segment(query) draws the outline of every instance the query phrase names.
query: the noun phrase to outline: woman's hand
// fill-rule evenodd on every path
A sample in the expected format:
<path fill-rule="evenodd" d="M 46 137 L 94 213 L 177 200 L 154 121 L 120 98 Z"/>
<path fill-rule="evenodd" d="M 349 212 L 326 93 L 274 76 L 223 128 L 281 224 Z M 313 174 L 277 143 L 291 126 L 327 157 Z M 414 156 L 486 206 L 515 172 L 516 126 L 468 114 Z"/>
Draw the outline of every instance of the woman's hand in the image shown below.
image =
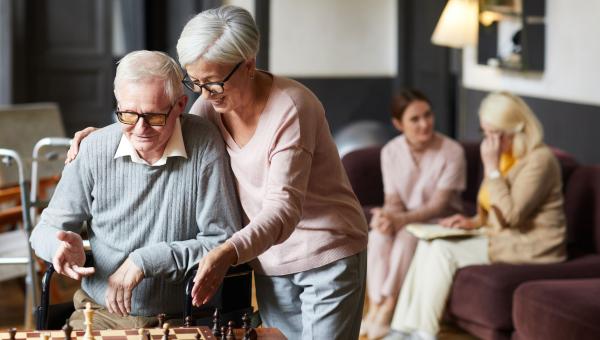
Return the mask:
<path fill-rule="evenodd" d="M 501 151 L 501 133 L 493 133 L 486 136 L 484 140 L 482 141 L 480 149 L 481 157 L 484 168 L 485 174 L 487 175 L 494 171 L 497 171 L 499 168 L 499 162 Z"/>
<path fill-rule="evenodd" d="M 67 153 L 67 156 L 65 160 L 65 164 L 69 163 L 75 159 L 79 151 L 79 146 L 82 140 L 90 134 L 99 129 L 94 127 L 88 127 L 84 129 L 75 133 L 70 147 Z"/>
<path fill-rule="evenodd" d="M 237 262 L 237 253 L 234 247 L 231 243 L 226 241 L 224 244 L 212 250 L 204 257 L 200 260 L 197 273 L 194 279 L 194 285 L 192 289 L 192 303 L 196 306 L 200 306 L 207 303 L 216 292 L 224 278 L 230 266 Z"/>
<path fill-rule="evenodd" d="M 476 228 L 477 227 L 470 218 L 466 217 L 463 215 L 459 214 L 455 214 L 455 215 L 439 220 L 439 224 L 445 227 L 453 228 L 472 229 Z"/>
<path fill-rule="evenodd" d="M 370 227 L 385 235 L 392 235 L 396 232 L 391 218 L 387 214 L 383 208 L 371 208 L 372 217 Z"/>

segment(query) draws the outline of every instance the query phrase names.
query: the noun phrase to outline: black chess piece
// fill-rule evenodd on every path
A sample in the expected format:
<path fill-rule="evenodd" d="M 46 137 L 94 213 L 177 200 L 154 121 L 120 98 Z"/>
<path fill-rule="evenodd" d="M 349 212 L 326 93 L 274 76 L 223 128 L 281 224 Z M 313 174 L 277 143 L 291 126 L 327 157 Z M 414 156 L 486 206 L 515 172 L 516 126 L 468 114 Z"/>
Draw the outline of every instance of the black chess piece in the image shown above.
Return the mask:
<path fill-rule="evenodd" d="M 65 336 L 65 340 L 71 340 L 71 334 L 73 329 L 70 325 L 70 319 L 66 319 L 65 325 L 62 328 L 63 331 Z"/>
<path fill-rule="evenodd" d="M 197 332 L 195 335 L 195 340 L 201 340 L 202 337 L 201 336 L 200 332 Z"/>
<path fill-rule="evenodd" d="M 233 321 L 229 321 L 228 324 L 227 331 L 226 340 L 236 340 L 234 332 L 235 325 Z"/>
<path fill-rule="evenodd" d="M 10 340 L 15 340 L 17 331 L 16 328 L 10 328 L 9 330 Z"/>
<path fill-rule="evenodd" d="M 242 319 L 242 323 L 244 331 L 244 335 L 243 340 L 255 340 L 257 339 L 257 335 L 256 330 L 251 327 L 251 320 L 247 313 L 244 313 Z"/>
<path fill-rule="evenodd" d="M 188 315 L 188 316 L 185 317 L 184 324 L 185 327 L 192 327 L 193 323 L 193 321 L 192 317 Z"/>
<path fill-rule="evenodd" d="M 166 314 L 162 313 L 160 315 L 159 313 L 157 317 L 158 321 L 158 328 L 163 328 L 164 323 L 166 318 Z"/>
<path fill-rule="evenodd" d="M 152 340 L 151 334 L 150 331 L 145 331 L 145 339 L 148 340 Z"/>
<path fill-rule="evenodd" d="M 220 340 L 227 340 L 226 337 L 227 329 L 226 331 L 226 326 L 222 325 L 224 326 L 221 326 L 220 331 Z"/>
<path fill-rule="evenodd" d="M 215 337 L 219 337 L 221 336 L 220 327 L 221 327 L 220 322 L 220 316 L 218 308 L 215 308 L 215 310 L 213 314 L 213 325 L 212 330 L 213 334 Z"/>

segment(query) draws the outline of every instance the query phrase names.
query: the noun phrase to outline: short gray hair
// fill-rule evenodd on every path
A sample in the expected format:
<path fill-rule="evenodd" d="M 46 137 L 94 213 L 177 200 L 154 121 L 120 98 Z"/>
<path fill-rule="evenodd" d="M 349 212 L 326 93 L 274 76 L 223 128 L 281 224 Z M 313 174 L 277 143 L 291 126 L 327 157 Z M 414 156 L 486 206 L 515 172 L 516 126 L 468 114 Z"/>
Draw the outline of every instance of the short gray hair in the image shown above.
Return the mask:
<path fill-rule="evenodd" d="M 250 59 L 255 57 L 258 51 L 259 41 L 259 32 L 255 22 L 250 13 L 242 8 L 229 5 L 207 10 L 198 14 L 186 24 L 178 41 L 177 48 L 180 63 L 184 68 L 188 65 L 193 63 L 201 57 L 208 61 L 226 64 L 231 64 Z"/>
<path fill-rule="evenodd" d="M 114 81 L 114 89 L 116 90 L 119 83 L 125 80 L 136 82 L 152 78 L 156 78 L 164 80 L 165 95 L 168 97 L 170 102 L 174 102 L 178 98 L 184 94 L 182 81 L 183 77 L 183 73 L 176 61 L 165 53 L 157 51 L 140 50 L 138 51 L 130 52 L 121 59 L 118 64 Z"/>

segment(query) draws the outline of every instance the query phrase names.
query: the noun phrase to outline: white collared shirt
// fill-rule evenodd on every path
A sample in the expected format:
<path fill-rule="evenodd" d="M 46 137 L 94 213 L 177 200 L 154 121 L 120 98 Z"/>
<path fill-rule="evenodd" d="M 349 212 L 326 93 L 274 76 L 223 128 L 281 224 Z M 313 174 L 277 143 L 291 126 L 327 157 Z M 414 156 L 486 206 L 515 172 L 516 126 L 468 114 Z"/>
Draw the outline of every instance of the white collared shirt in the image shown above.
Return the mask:
<path fill-rule="evenodd" d="M 188 159 L 183 139 L 180 120 L 178 117 L 172 134 L 166 146 L 161 158 L 152 164 L 150 164 L 139 156 L 139 155 L 127 137 L 123 134 L 115 154 L 114 159 L 121 157 L 130 156 L 132 161 L 132 162 L 152 166 L 160 166 L 165 165 L 168 157 L 182 157 Z"/>

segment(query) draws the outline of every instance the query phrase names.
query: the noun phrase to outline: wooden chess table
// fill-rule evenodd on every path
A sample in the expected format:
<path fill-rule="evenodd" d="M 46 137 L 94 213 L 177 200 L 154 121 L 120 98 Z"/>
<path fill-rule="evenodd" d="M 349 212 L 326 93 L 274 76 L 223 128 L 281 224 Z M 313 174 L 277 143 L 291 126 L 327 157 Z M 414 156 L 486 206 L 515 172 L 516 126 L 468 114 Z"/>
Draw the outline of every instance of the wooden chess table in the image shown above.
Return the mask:
<path fill-rule="evenodd" d="M 209 327 L 203 326 L 195 327 L 178 327 L 170 328 L 169 336 L 169 340 L 192 340 L 196 339 L 196 334 L 199 333 L 202 340 L 218 340 L 225 339 L 225 337 L 215 337 Z M 127 330 L 108 330 L 92 331 L 95 340 L 143 340 L 139 334 L 137 329 L 131 329 Z M 16 331 L 15 340 L 41 340 L 44 334 L 48 334 L 51 340 L 65 340 L 65 335 L 63 331 L 59 330 L 54 330 L 50 331 Z M 259 328 L 255 328 L 257 335 L 257 340 L 283 340 L 287 339 L 277 328 Z M 163 337 L 163 330 L 159 328 L 148 328 L 152 340 L 161 340 Z M 71 340 L 83 340 L 84 331 L 73 331 L 71 335 Z M 235 340 L 242 340 L 244 336 L 244 329 L 240 328 L 234 329 Z M 10 340 L 10 335 L 7 329 L 0 331 L 0 340 Z"/>

